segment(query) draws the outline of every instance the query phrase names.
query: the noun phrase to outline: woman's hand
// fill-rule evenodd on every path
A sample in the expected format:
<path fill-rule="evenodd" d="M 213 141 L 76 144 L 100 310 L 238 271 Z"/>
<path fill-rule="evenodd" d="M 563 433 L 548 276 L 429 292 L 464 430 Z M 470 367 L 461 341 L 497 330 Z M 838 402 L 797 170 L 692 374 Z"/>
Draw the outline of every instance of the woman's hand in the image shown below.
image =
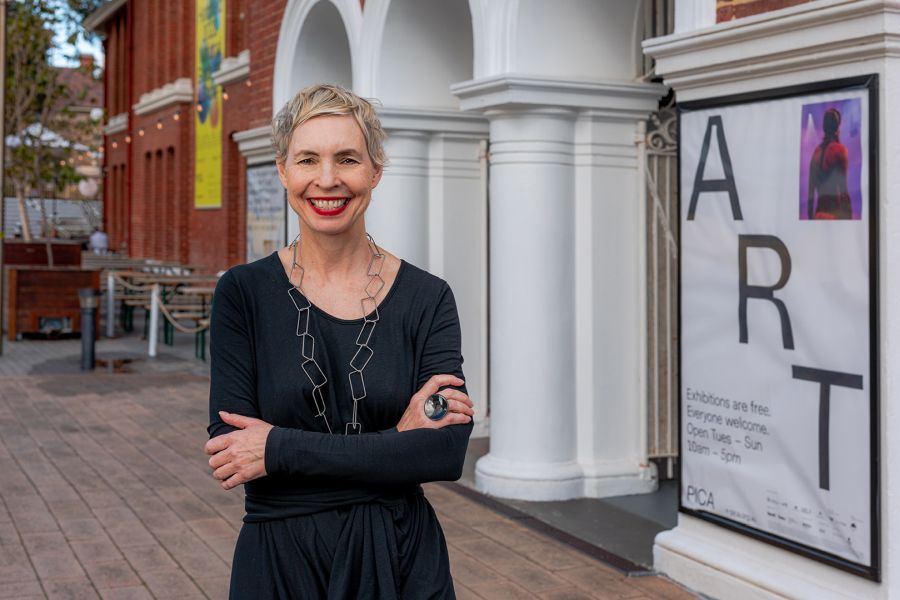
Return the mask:
<path fill-rule="evenodd" d="M 465 384 L 462 379 L 449 374 L 433 375 L 412 398 L 397 426 L 397 431 L 405 431 L 420 428 L 440 428 L 448 425 L 469 423 L 474 415 L 473 404 L 468 395 L 461 391 L 452 388 L 440 389 L 446 386 L 459 386 Z M 435 421 L 428 418 L 424 412 L 424 404 L 427 398 L 435 393 L 439 393 L 447 399 L 449 406 L 448 412 L 442 419 Z"/>
<path fill-rule="evenodd" d="M 239 429 L 212 439 L 205 444 L 205 453 L 212 455 L 208 463 L 213 470 L 213 476 L 220 481 L 223 488 L 228 490 L 252 480 L 266 475 L 264 459 L 267 436 L 274 426 L 258 419 L 220 411 L 219 416 L 227 424 Z"/>

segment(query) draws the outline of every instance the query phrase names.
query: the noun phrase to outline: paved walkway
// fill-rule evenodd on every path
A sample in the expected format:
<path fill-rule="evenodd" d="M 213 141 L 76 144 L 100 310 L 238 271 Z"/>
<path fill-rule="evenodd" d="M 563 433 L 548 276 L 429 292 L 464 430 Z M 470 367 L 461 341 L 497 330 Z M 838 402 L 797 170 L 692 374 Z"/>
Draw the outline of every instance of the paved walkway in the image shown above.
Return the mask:
<path fill-rule="evenodd" d="M 133 374 L 77 373 L 77 342 L 20 342 L 7 346 L 0 361 L 0 552 L 0 598 L 226 598 L 231 557 L 242 514 L 242 490 L 224 492 L 209 475 L 202 446 L 206 439 L 208 381 L 202 363 L 188 357 L 192 351 L 189 338 L 180 350 L 164 348 L 170 357 L 136 362 Z M 533 531 L 437 483 L 426 487 L 426 493 L 439 514 L 448 539 L 458 598 L 688 599 L 696 596 L 658 576 L 626 577 L 600 562 L 538 532 Z M 126 343 L 112 341 L 100 346 L 100 352 L 122 352 Z"/>

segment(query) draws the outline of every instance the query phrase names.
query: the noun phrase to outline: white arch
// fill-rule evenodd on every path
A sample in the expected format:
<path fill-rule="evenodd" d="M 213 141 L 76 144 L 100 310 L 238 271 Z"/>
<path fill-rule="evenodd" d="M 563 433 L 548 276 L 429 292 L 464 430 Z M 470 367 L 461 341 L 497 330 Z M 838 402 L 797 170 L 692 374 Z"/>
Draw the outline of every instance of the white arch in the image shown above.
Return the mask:
<path fill-rule="evenodd" d="M 473 44 L 475 55 L 473 73 L 473 80 L 511 72 L 516 43 L 516 18 L 519 8 L 519 0 L 469 0 L 470 9 L 473 25 Z"/>
<path fill-rule="evenodd" d="M 359 57 L 355 74 L 355 87 L 360 93 L 383 100 L 386 105 L 425 108 L 456 108 L 456 101 L 449 91 L 450 84 L 471 78 L 474 71 L 474 47 L 482 34 L 482 28 L 478 27 L 467 0 L 439 0 L 432 3 L 421 0 L 368 0 L 365 7 Z M 417 68 L 428 52 L 434 52 L 435 44 L 456 43 L 456 47 L 441 54 L 441 59 L 432 63 L 431 68 Z M 457 25 L 439 20 L 448 17 L 457 20 Z M 465 27 L 464 36 L 458 36 L 460 23 Z M 461 19 L 461 7 L 465 10 L 465 18 Z M 390 29 L 394 35 L 385 37 Z M 411 19 L 407 23 L 397 19 Z M 460 56 L 466 63 L 460 64 Z M 423 38 L 415 42 L 416 36 Z"/>
<path fill-rule="evenodd" d="M 350 51 L 351 73 L 357 73 L 356 64 L 359 54 L 359 44 L 362 27 L 362 11 L 358 0 L 288 0 L 282 21 L 277 44 L 273 76 L 273 114 L 282 107 L 296 91 L 293 84 L 293 71 L 295 59 L 295 52 L 303 32 L 303 28 L 313 8 L 320 2 L 329 2 L 335 6 L 343 22 Z"/>

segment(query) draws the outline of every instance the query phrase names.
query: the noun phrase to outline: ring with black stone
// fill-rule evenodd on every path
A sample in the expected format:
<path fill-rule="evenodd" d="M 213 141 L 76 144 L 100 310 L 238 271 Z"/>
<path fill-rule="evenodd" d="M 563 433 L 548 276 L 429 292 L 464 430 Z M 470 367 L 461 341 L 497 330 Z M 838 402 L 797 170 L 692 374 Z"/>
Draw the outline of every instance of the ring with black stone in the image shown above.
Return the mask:
<path fill-rule="evenodd" d="M 425 416 L 431 420 L 436 421 L 443 419 L 449 411 L 449 404 L 446 398 L 440 394 L 433 394 L 426 399 L 423 408 Z"/>

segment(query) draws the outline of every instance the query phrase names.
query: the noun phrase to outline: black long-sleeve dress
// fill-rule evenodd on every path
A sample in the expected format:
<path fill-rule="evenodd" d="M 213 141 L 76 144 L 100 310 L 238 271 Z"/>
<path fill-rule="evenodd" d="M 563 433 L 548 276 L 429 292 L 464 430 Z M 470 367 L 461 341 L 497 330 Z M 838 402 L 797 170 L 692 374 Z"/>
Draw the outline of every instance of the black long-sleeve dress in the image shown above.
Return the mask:
<path fill-rule="evenodd" d="M 348 374 L 363 320 L 340 320 L 313 306 L 309 328 L 315 339 L 315 358 L 329 380 L 324 389 L 327 417 L 335 436 L 328 433 L 323 419 L 316 416 L 309 380 L 300 367 L 302 361 L 297 310 L 289 295 L 290 284 L 277 254 L 227 271 L 216 288 L 211 323 L 210 437 L 234 430 L 217 416 L 220 410 L 262 419 L 274 425 L 266 444 L 265 464 L 268 475 L 244 485 L 246 514 L 235 550 L 231 581 L 231 599 L 320 598 L 437 599 L 454 598 L 446 545 L 440 525 L 419 484 L 430 481 L 459 479 L 472 424 L 398 432 L 395 428 L 410 399 L 432 375 L 445 373 L 463 377 L 459 320 L 452 292 L 444 281 L 403 261 L 394 283 L 378 309 L 379 321 L 369 344 L 374 354 L 364 371 L 367 396 L 359 404 L 360 435 L 344 435 L 345 424 L 351 419 L 352 402 Z"/>

